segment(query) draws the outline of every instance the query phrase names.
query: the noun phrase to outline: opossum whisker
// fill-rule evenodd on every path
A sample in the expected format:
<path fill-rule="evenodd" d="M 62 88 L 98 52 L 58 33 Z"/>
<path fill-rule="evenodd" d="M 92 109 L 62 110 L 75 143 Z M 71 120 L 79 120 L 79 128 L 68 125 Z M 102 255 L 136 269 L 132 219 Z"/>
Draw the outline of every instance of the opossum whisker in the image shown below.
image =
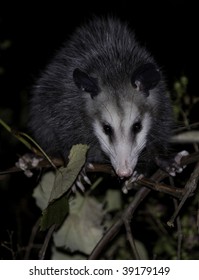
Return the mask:
<path fill-rule="evenodd" d="M 97 133 L 98 140 L 99 138 L 100 140 L 103 144 L 105 146 L 106 152 L 108 152 L 114 159 L 115 157 L 115 156 L 112 152 L 107 144 L 101 136 L 101 135 Z"/>

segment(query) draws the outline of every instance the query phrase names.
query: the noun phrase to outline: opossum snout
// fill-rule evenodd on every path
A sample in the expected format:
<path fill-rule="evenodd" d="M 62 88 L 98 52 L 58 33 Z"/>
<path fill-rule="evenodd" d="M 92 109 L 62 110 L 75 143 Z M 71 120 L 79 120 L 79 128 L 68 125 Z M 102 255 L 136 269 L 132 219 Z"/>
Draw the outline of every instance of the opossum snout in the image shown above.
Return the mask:
<path fill-rule="evenodd" d="M 130 177 L 133 173 L 133 169 L 131 168 L 128 168 L 124 169 L 117 169 L 116 171 L 116 175 L 117 173 L 118 177 L 122 178 L 121 179 Z"/>
<path fill-rule="evenodd" d="M 125 157 L 123 160 L 121 155 L 119 162 L 118 160 L 118 162 L 115 166 L 113 165 L 115 167 L 115 171 L 118 176 L 121 179 L 126 179 L 132 176 L 135 168 L 137 164 L 137 157 L 134 157 L 133 160 L 130 158 Z"/>

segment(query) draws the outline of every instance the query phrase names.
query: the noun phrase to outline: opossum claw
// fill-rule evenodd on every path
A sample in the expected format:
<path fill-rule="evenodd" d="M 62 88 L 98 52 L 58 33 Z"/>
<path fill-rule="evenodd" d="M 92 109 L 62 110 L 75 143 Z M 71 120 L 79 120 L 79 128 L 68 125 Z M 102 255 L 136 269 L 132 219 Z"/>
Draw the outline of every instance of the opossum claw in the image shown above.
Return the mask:
<path fill-rule="evenodd" d="M 91 185 L 91 181 L 90 180 L 86 174 L 85 167 L 84 167 L 78 176 L 76 181 L 75 183 L 72 187 L 72 191 L 75 193 L 77 189 L 77 187 L 83 192 L 85 192 L 85 188 L 84 183 L 89 184 L 87 185 Z"/>

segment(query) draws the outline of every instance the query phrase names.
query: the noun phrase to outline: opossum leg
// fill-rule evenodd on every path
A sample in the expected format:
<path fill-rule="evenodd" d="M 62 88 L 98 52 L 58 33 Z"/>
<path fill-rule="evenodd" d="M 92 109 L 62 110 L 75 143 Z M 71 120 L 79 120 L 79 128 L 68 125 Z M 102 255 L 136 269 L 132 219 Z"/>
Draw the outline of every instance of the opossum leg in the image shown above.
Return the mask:
<path fill-rule="evenodd" d="M 169 175 L 174 176 L 176 176 L 176 173 L 181 173 L 186 166 L 182 166 L 180 165 L 182 157 L 189 155 L 190 154 L 186 151 L 184 150 L 176 154 L 173 158 L 165 159 L 158 157 L 155 158 L 156 163 L 162 170 L 166 171 Z"/>

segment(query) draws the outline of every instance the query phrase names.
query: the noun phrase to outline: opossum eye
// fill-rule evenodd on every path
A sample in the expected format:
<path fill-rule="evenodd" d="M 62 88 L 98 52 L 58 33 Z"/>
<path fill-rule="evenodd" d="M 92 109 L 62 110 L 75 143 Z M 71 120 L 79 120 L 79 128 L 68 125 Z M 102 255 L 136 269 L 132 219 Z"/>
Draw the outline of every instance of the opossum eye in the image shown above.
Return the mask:
<path fill-rule="evenodd" d="M 103 124 L 103 129 L 105 134 L 109 136 L 112 136 L 113 135 L 113 131 L 112 127 L 108 124 Z"/>
<path fill-rule="evenodd" d="M 99 92 L 99 88 L 97 83 L 97 79 L 91 77 L 84 72 L 77 68 L 77 69 L 74 70 L 73 74 L 73 78 L 75 83 L 77 87 L 83 91 L 90 93 L 92 98 L 94 98 Z"/>
<path fill-rule="evenodd" d="M 132 127 L 132 130 L 134 134 L 135 134 L 139 133 L 142 129 L 142 125 L 140 121 L 139 121 L 135 123 L 134 123 Z"/>
<path fill-rule="evenodd" d="M 135 72 L 133 74 L 131 80 L 132 85 L 139 91 L 142 91 L 149 95 L 149 90 L 153 89 L 158 83 L 159 82 L 161 78 L 159 69 L 157 69 L 155 65 L 151 63 L 147 63 L 137 68 Z"/>

